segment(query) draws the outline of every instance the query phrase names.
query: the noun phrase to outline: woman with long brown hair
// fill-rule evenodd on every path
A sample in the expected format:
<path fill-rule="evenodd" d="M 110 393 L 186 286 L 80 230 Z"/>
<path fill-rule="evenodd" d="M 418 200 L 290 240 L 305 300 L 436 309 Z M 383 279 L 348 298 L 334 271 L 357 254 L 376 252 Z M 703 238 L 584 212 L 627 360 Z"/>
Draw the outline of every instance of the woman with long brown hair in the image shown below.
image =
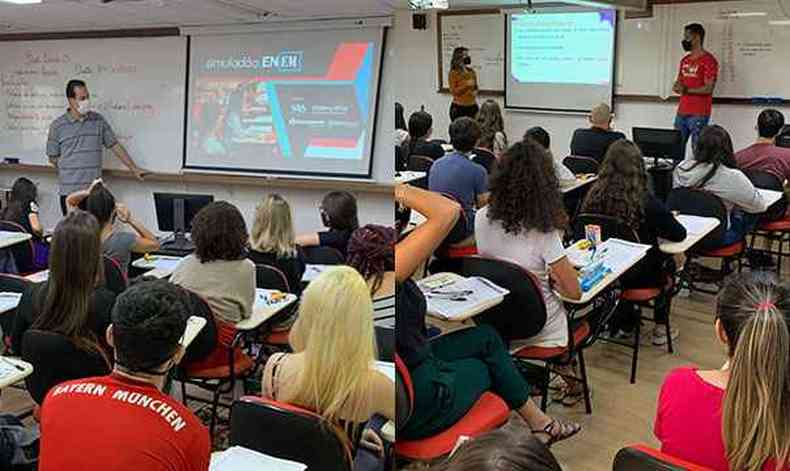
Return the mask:
<path fill-rule="evenodd" d="M 479 109 L 476 101 L 476 97 L 478 92 L 478 86 L 476 72 L 471 66 L 471 59 L 469 55 L 469 49 L 465 47 L 456 47 L 453 52 L 451 60 L 448 82 L 450 91 L 453 97 L 452 103 L 450 109 L 450 115 L 451 121 L 463 116 L 475 118 Z"/>
<path fill-rule="evenodd" d="M 615 217 L 636 232 L 641 243 L 653 246 L 645 258 L 620 278 L 624 287 L 629 289 L 662 287 L 675 268 L 672 258 L 658 250 L 658 238 L 676 242 L 682 241 L 686 236 L 686 230 L 663 204 L 648 190 L 647 176 L 641 151 L 632 141 L 620 140 L 612 144 L 605 155 L 598 179 L 593 185 L 582 204 L 581 212 Z M 631 336 L 638 318 L 632 303 L 621 301 L 618 307 L 618 315 L 614 322 L 613 333 L 626 337 Z M 669 309 L 656 308 L 654 312 L 655 327 L 653 331 L 653 344 L 659 346 L 668 343 L 665 326 Z M 677 335 L 677 329 L 672 329 L 672 339 Z"/>
<path fill-rule="evenodd" d="M 726 348 L 727 362 L 720 370 L 704 370 L 688 367 L 675 369 L 667 376 L 660 392 L 654 430 L 656 436 L 662 443 L 662 451 L 717 471 L 767 471 L 790 470 L 790 286 L 777 280 L 774 275 L 764 271 L 731 276 L 718 296 L 715 328 L 717 340 Z"/>
<path fill-rule="evenodd" d="M 480 126 L 481 131 L 481 135 L 478 141 L 478 147 L 491 151 L 495 156 L 499 157 L 507 149 L 508 145 L 507 137 L 504 131 L 504 122 L 499 104 L 495 101 L 490 99 L 484 102 L 477 115 L 477 121 Z"/>
<path fill-rule="evenodd" d="M 103 266 L 101 253 L 100 230 L 96 218 L 86 212 L 77 210 L 71 213 L 56 226 L 51 243 L 49 279 L 43 283 L 34 285 L 25 291 L 18 307 L 12 337 L 13 351 L 21 352 L 22 336 L 30 328 L 58 333 L 68 338 L 76 347 L 86 351 L 104 355 L 105 331 L 111 322 L 110 313 L 115 301 L 115 295 L 105 287 L 100 287 L 103 277 Z"/>

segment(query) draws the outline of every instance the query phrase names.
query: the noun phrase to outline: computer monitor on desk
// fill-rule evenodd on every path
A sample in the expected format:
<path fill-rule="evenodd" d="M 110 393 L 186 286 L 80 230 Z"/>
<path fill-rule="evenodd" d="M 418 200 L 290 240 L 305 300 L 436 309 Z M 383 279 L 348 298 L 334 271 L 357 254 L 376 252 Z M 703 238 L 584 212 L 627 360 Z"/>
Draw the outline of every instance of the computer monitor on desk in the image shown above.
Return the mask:
<path fill-rule="evenodd" d="M 192 221 L 197 213 L 204 207 L 213 202 L 213 195 L 164 193 L 154 193 L 154 198 L 158 229 L 162 232 L 173 232 L 174 240 L 162 244 L 162 248 L 166 250 L 181 250 L 185 251 L 194 250 L 192 243 L 186 239 L 185 234 L 192 230 Z"/>
<path fill-rule="evenodd" d="M 667 159 L 672 160 L 675 165 L 684 159 L 684 146 L 682 136 L 680 130 L 670 129 L 634 127 L 632 133 L 635 144 L 639 147 L 642 152 L 643 156 L 653 158 L 655 167 L 659 165 L 658 159 Z"/>

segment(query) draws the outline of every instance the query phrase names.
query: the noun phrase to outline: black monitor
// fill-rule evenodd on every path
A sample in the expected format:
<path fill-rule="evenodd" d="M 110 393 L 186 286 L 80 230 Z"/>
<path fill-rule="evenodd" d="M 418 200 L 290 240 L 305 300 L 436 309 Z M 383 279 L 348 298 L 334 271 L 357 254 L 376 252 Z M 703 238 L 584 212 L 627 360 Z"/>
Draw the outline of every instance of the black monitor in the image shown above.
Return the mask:
<path fill-rule="evenodd" d="M 165 193 L 154 193 L 154 200 L 158 227 L 160 232 L 173 232 L 175 239 L 172 244 L 168 244 L 168 248 L 183 250 L 191 250 L 191 244 L 185 239 L 185 233 L 191 232 L 193 219 L 201 209 L 214 201 L 213 195 Z"/>
<path fill-rule="evenodd" d="M 640 149 L 644 156 L 656 159 L 656 166 L 658 163 L 658 159 L 669 159 L 677 163 L 681 162 L 684 158 L 685 151 L 681 131 L 672 129 L 633 127 L 632 134 L 635 143 Z"/>

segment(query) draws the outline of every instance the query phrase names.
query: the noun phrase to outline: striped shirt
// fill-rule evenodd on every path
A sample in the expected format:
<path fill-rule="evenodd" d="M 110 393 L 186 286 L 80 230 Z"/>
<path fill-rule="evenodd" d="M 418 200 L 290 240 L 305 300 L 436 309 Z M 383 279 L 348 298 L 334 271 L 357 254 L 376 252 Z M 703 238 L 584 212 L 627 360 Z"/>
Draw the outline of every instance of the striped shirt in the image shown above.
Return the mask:
<path fill-rule="evenodd" d="M 50 125 L 46 151 L 47 156 L 57 160 L 60 191 L 61 196 L 75 191 L 87 188 L 93 180 L 101 176 L 103 147 L 110 148 L 116 145 L 118 141 L 112 129 L 103 116 L 99 113 L 91 112 L 81 119 L 74 118 L 71 113 L 67 111 Z"/>
<path fill-rule="evenodd" d="M 373 301 L 373 307 L 374 311 L 373 316 L 375 321 L 391 318 L 394 318 L 395 314 L 395 296 L 393 293 L 392 295 L 376 298 Z"/>

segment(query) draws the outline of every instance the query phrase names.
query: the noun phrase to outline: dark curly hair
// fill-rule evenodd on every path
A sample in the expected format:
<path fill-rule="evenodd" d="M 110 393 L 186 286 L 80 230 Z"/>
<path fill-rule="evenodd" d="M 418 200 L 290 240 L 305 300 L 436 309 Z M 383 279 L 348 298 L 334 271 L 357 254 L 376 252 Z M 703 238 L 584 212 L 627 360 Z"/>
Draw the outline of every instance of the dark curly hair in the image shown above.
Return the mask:
<path fill-rule="evenodd" d="M 394 252 L 395 232 L 394 228 L 370 224 L 353 231 L 347 247 L 347 256 L 346 263 L 357 270 L 367 281 L 374 280 L 371 288 L 371 292 L 375 292 L 381 287 L 384 273 L 395 270 Z"/>
<path fill-rule="evenodd" d="M 600 214 L 619 218 L 626 224 L 637 230 L 643 222 L 645 198 L 648 192 L 647 177 L 641 152 L 637 145 L 630 141 L 622 139 L 613 143 L 606 153 L 599 173 L 599 177 L 590 190 L 585 199 L 582 206 L 582 212 Z"/>
<path fill-rule="evenodd" d="M 246 257 L 248 234 L 245 221 L 239 210 L 233 205 L 225 201 L 219 201 L 210 204 L 199 211 L 193 220 L 192 227 L 192 239 L 196 248 L 195 252 L 199 260 L 203 263 L 221 260 L 238 260 Z"/>
<path fill-rule="evenodd" d="M 534 140 L 530 139 L 515 144 L 504 153 L 490 179 L 490 200 L 487 216 L 492 221 L 499 221 L 507 233 L 515 234 L 535 230 L 545 233 L 564 229 L 567 225 L 568 221 L 559 187 L 559 181 L 556 175 L 550 153 Z"/>

